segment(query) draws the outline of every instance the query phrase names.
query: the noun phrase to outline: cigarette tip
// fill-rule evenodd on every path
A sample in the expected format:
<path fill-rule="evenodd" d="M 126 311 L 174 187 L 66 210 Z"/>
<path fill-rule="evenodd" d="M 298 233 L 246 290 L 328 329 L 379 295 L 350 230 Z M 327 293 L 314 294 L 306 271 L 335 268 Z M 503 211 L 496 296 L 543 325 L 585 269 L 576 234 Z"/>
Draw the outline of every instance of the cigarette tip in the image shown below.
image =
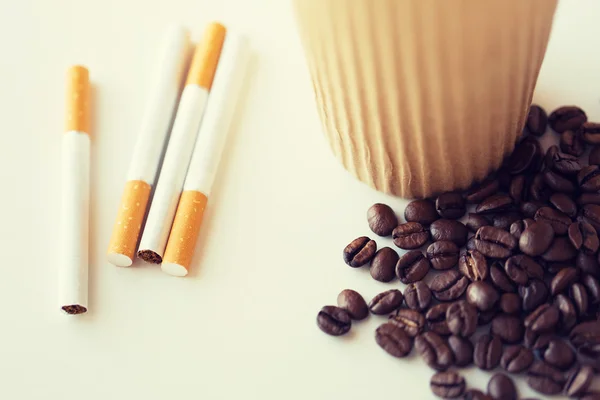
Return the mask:
<path fill-rule="evenodd" d="M 162 257 L 158 254 L 155 252 L 151 250 L 142 250 L 138 251 L 138 257 L 143 260 L 149 263 L 156 264 L 160 264 L 162 261 Z"/>
<path fill-rule="evenodd" d="M 75 315 L 82 314 L 87 312 L 87 308 L 82 306 L 78 304 L 75 304 L 71 305 L 66 305 L 61 307 L 61 310 L 65 313 L 69 315 Z"/>

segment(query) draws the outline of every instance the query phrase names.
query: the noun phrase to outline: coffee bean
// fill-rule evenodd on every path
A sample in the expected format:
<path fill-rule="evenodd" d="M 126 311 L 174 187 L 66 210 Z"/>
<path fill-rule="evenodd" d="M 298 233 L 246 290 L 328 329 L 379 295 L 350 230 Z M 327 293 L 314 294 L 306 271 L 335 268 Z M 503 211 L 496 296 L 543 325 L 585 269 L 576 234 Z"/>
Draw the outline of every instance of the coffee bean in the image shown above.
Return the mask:
<path fill-rule="evenodd" d="M 542 136 L 545 132 L 547 127 L 548 119 L 547 115 L 544 109 L 537 105 L 531 105 L 526 122 L 526 127 L 528 132 L 533 135 L 538 136 Z"/>
<path fill-rule="evenodd" d="M 548 364 L 559 369 L 565 370 L 572 366 L 575 361 L 575 353 L 567 342 L 561 339 L 555 338 L 548 343 L 541 355 L 542 359 Z"/>
<path fill-rule="evenodd" d="M 499 262 L 494 262 L 490 268 L 490 277 L 492 282 L 497 289 L 504 292 L 516 292 L 517 289 L 504 270 L 503 265 Z"/>
<path fill-rule="evenodd" d="M 445 219 L 441 219 L 432 223 L 430 227 L 431 236 L 433 241 L 439 241 L 446 240 L 454 242 L 458 247 L 464 246 L 467 240 L 468 231 L 465 225 L 458 221 Z"/>
<path fill-rule="evenodd" d="M 452 269 L 443 272 L 438 275 L 430 282 L 429 286 L 435 298 L 440 301 L 453 301 L 459 298 L 465 291 L 469 283 L 469 279 L 461 275 L 458 271 Z"/>
<path fill-rule="evenodd" d="M 599 147 L 598 145 L 593 147 L 589 154 L 589 158 L 588 161 L 590 165 L 600 165 L 600 145 Z"/>
<path fill-rule="evenodd" d="M 596 370 L 600 369 L 600 320 L 595 321 L 589 321 L 578 324 L 572 330 L 569 335 L 570 342 L 577 351 L 579 362 L 593 366 Z"/>
<path fill-rule="evenodd" d="M 449 306 L 446 312 L 446 320 L 451 333 L 463 337 L 470 337 L 475 331 L 477 327 L 477 310 L 475 307 L 463 300 L 455 302 Z"/>
<path fill-rule="evenodd" d="M 476 250 L 475 241 L 475 236 L 472 236 L 472 237 L 468 239 L 466 246 L 465 246 L 467 250 Z"/>
<path fill-rule="evenodd" d="M 452 268 L 458 263 L 459 255 L 459 247 L 451 241 L 443 240 L 441 241 L 437 241 L 431 244 L 427 249 L 427 257 L 432 267 L 437 270 L 446 270 Z"/>
<path fill-rule="evenodd" d="M 541 256 L 543 260 L 551 262 L 560 262 L 569 261 L 576 257 L 577 252 L 567 237 L 555 237 L 552 243 L 548 249 Z"/>
<path fill-rule="evenodd" d="M 408 355 L 412 349 L 412 340 L 404 330 L 394 324 L 388 322 L 380 326 L 376 330 L 375 337 L 377 344 L 389 354 L 398 358 L 402 358 Z"/>
<path fill-rule="evenodd" d="M 520 210 L 524 217 L 529 218 L 533 218 L 538 209 L 544 206 L 544 204 L 540 202 L 534 201 L 530 201 L 526 202 L 520 204 Z"/>
<path fill-rule="evenodd" d="M 472 342 L 468 338 L 452 335 L 447 340 L 449 346 L 453 354 L 454 360 L 454 365 L 458 367 L 465 367 L 470 365 L 473 361 L 473 354 L 474 348 Z"/>
<path fill-rule="evenodd" d="M 499 364 L 502 353 L 502 343 L 499 338 L 486 334 L 484 334 L 476 340 L 474 348 L 474 362 L 476 366 L 483 370 L 491 370 L 497 367 Z"/>
<path fill-rule="evenodd" d="M 554 160 L 557 155 L 560 151 L 559 152 L 559 147 L 556 145 L 552 145 L 547 148 L 544 158 L 544 169 L 553 169 L 554 167 Z M 571 156 L 569 155 L 569 157 L 573 157 Z"/>
<path fill-rule="evenodd" d="M 559 319 L 559 325 L 561 332 L 568 332 L 574 327 L 577 322 L 577 311 L 575 307 L 569 297 L 563 294 L 560 294 L 555 297 L 553 302 L 554 306 L 558 309 L 560 314 Z"/>
<path fill-rule="evenodd" d="M 587 192 L 597 192 L 600 188 L 600 167 L 597 165 L 589 165 L 581 169 L 577 175 L 577 180 L 580 187 L 582 191 Z"/>
<path fill-rule="evenodd" d="M 420 250 L 413 250 L 407 252 L 399 258 L 396 264 L 395 272 L 400 281 L 405 284 L 412 283 L 422 280 L 426 276 L 430 269 L 430 262 Z"/>
<path fill-rule="evenodd" d="M 345 289 L 338 295 L 337 299 L 337 303 L 339 307 L 347 311 L 351 318 L 355 320 L 360 320 L 365 319 L 368 315 L 369 310 L 365 300 L 362 295 L 355 291 L 350 289 Z"/>
<path fill-rule="evenodd" d="M 392 249 L 388 247 L 385 247 L 377 251 L 371 263 L 370 272 L 373 279 L 382 282 L 391 282 L 395 277 L 395 270 L 396 264 L 399 258 L 398 254 Z"/>
<path fill-rule="evenodd" d="M 418 248 L 424 245 L 429 239 L 429 232 L 420 224 L 416 222 L 407 222 L 396 227 L 393 231 L 392 235 L 394 244 L 399 248 L 409 250 Z"/>
<path fill-rule="evenodd" d="M 589 366 L 583 365 L 585 366 L 576 366 L 569 374 L 565 386 L 565 394 L 570 397 L 579 397 L 585 394 L 588 390 L 591 384 L 594 377 L 594 370 Z"/>
<path fill-rule="evenodd" d="M 397 289 L 391 289 L 378 294 L 371 301 L 368 306 L 372 314 L 379 315 L 385 315 L 390 313 L 394 311 L 400 307 L 403 301 L 403 296 L 401 291 Z"/>
<path fill-rule="evenodd" d="M 472 204 L 476 204 L 493 195 L 497 193 L 499 189 L 499 181 L 496 179 L 489 179 L 477 185 L 467 191 L 464 196 L 467 203 Z"/>
<path fill-rule="evenodd" d="M 579 318 L 585 317 L 588 311 L 589 304 L 589 300 L 587 292 L 585 288 L 582 284 L 578 283 L 573 283 L 570 287 L 568 291 L 568 295 L 574 306 L 576 311 Z"/>
<path fill-rule="evenodd" d="M 573 155 L 557 152 L 552 155 L 551 159 L 551 163 L 548 167 L 561 174 L 567 176 L 571 176 L 576 175 L 580 171 L 581 167 L 578 157 L 572 156 Z"/>
<path fill-rule="evenodd" d="M 513 293 L 505 293 L 501 295 L 499 304 L 500 308 L 504 313 L 509 314 L 519 314 L 521 311 L 521 300 L 517 294 Z"/>
<path fill-rule="evenodd" d="M 505 347 L 503 351 L 500 363 L 503 369 L 510 373 L 520 373 L 526 371 L 532 364 L 534 360 L 534 355 L 531 350 L 519 344 Z"/>
<path fill-rule="evenodd" d="M 465 393 L 464 400 L 494 400 L 492 397 L 485 394 L 479 390 L 475 389 L 471 389 L 466 392 Z"/>
<path fill-rule="evenodd" d="M 518 220 L 520 221 L 517 221 L 512 224 L 511 225 L 509 229 L 510 234 L 512 235 L 519 241 L 520 237 L 525 229 L 525 224 L 523 220 Z"/>
<path fill-rule="evenodd" d="M 553 232 L 557 235 L 562 235 L 567 234 L 568 228 L 572 221 L 567 215 L 559 211 L 549 207 L 542 207 L 535 213 L 534 220 L 537 222 L 545 222 L 551 225 L 553 229 Z"/>
<path fill-rule="evenodd" d="M 479 214 L 489 214 L 503 212 L 508 210 L 512 208 L 514 203 L 511 197 L 507 195 L 503 194 L 497 194 L 489 197 L 483 200 L 476 208 L 476 212 Z"/>
<path fill-rule="evenodd" d="M 551 128 L 557 133 L 561 133 L 567 130 L 576 130 L 587 121 L 587 117 L 585 113 L 581 108 L 574 106 L 563 106 L 553 111 L 548 118 L 548 122 Z"/>
<path fill-rule="evenodd" d="M 440 336 L 433 332 L 429 331 L 416 336 L 414 345 L 416 350 L 427 364 L 432 368 L 439 371 L 444 371 L 452 365 L 454 361 L 452 351 L 448 345 Z"/>
<path fill-rule="evenodd" d="M 518 400 L 518 394 L 517 389 L 512 379 L 506 375 L 502 373 L 495 373 L 492 377 L 488 383 L 487 390 L 489 395 L 491 395 L 494 399 L 499 400 Z"/>
<path fill-rule="evenodd" d="M 525 285 L 520 286 L 518 290 L 519 294 L 522 299 L 522 307 L 524 312 L 529 312 L 534 310 L 546 301 L 548 297 L 549 293 L 548 289 L 546 285 L 543 281 L 536 279 L 532 279 Z"/>
<path fill-rule="evenodd" d="M 389 236 L 399 223 L 393 209 L 387 205 L 379 203 L 376 203 L 369 208 L 367 212 L 368 225 L 374 233 L 380 236 Z"/>
<path fill-rule="evenodd" d="M 592 204 L 586 204 L 581 208 L 580 213 L 580 219 L 591 224 L 598 232 L 600 229 L 600 205 Z"/>
<path fill-rule="evenodd" d="M 452 399 L 460 397 L 464 394 L 466 385 L 463 377 L 455 372 L 438 372 L 431 378 L 430 387 L 434 394 L 439 397 Z"/>
<path fill-rule="evenodd" d="M 587 290 L 589 303 L 593 305 L 597 305 L 600 304 L 600 283 L 598 279 L 591 275 L 587 274 L 582 277 L 581 282 L 586 289 Z"/>
<path fill-rule="evenodd" d="M 526 255 L 518 255 L 512 256 L 506 260 L 504 267 L 508 277 L 517 284 L 522 285 L 526 284 L 530 278 L 542 279 L 544 271 L 540 265 L 532 258 Z"/>
<path fill-rule="evenodd" d="M 518 205 L 524 200 L 526 191 L 525 192 L 526 180 L 526 176 L 522 174 L 515 176 L 512 178 L 508 192 L 513 201 L 513 203 Z"/>
<path fill-rule="evenodd" d="M 572 267 L 568 267 L 562 269 L 553 277 L 550 285 L 551 293 L 554 296 L 566 290 L 574 283 L 578 280 L 579 276 L 579 272 L 576 268 Z"/>
<path fill-rule="evenodd" d="M 565 382 L 565 377 L 563 372 L 553 367 L 542 361 L 537 361 L 529 368 L 527 381 L 528 385 L 534 390 L 540 393 L 548 395 L 554 395 L 562 392 Z"/>
<path fill-rule="evenodd" d="M 478 214 L 470 213 L 468 215 L 467 213 L 467 218 L 465 224 L 469 231 L 474 232 L 476 232 L 479 228 L 483 226 L 487 226 L 491 225 L 490 221 L 484 216 Z"/>
<path fill-rule="evenodd" d="M 449 303 L 440 303 L 430 308 L 425 315 L 425 318 L 427 322 L 427 328 L 431 331 L 435 332 L 441 336 L 447 336 L 451 334 L 450 328 L 449 328 L 446 317 L 447 311 L 451 304 Z"/>
<path fill-rule="evenodd" d="M 492 309 L 485 311 L 480 311 L 478 317 L 478 326 L 485 326 L 489 324 L 500 314 L 500 310 L 497 308 L 492 308 Z"/>
<path fill-rule="evenodd" d="M 551 276 L 556 274 L 560 271 L 565 268 L 570 268 L 572 264 L 573 263 L 567 262 L 547 262 L 541 259 L 539 259 L 540 263 L 545 266 L 543 267 L 547 274 Z"/>
<path fill-rule="evenodd" d="M 578 157 L 584 153 L 585 149 L 585 144 L 582 139 L 581 135 L 577 131 L 571 130 L 566 130 L 561 134 L 560 139 L 560 147 L 561 151 L 567 154 Z"/>
<path fill-rule="evenodd" d="M 477 250 L 485 256 L 492 258 L 506 258 L 510 256 L 517 245 L 516 239 L 508 232 L 494 227 L 484 226 L 479 229 L 476 234 L 474 243 Z"/>
<path fill-rule="evenodd" d="M 471 281 L 483 280 L 487 279 L 488 273 L 487 259 L 477 250 L 470 250 L 472 251 L 467 251 L 461 254 L 459 260 L 459 271 Z"/>
<path fill-rule="evenodd" d="M 317 326 L 324 332 L 333 336 L 338 336 L 346 334 L 351 329 L 351 318 L 347 311 L 339 307 L 333 306 L 324 306 L 317 315 Z"/>
<path fill-rule="evenodd" d="M 532 331 L 533 330 L 525 329 L 524 340 L 523 342 L 526 347 L 534 351 L 542 351 L 548 346 L 549 342 L 553 340 L 556 336 L 552 333 L 540 333 Z"/>
<path fill-rule="evenodd" d="M 520 221 L 522 217 L 520 213 L 515 211 L 510 211 L 512 212 L 507 212 L 499 214 L 495 214 L 493 220 L 493 226 L 500 229 L 508 231 L 511 225 L 516 221 Z"/>
<path fill-rule="evenodd" d="M 581 136 L 582 140 L 589 144 L 596 145 L 600 144 L 600 124 L 592 122 L 584 122 L 580 127 L 578 131 L 579 135 Z"/>
<path fill-rule="evenodd" d="M 539 306 L 524 319 L 524 326 L 532 331 L 540 333 L 553 332 L 555 329 L 559 321 L 560 315 L 558 308 L 550 304 L 543 304 Z"/>
<path fill-rule="evenodd" d="M 523 321 L 518 316 L 506 314 L 500 314 L 492 320 L 491 329 L 491 333 L 502 340 L 505 344 L 515 344 L 520 342 L 523 340 L 524 332 Z"/>
<path fill-rule="evenodd" d="M 592 225 L 584 221 L 579 221 L 571 224 L 568 231 L 568 236 L 574 248 L 588 254 L 595 254 L 598 250 L 600 243 L 596 230 Z"/>
<path fill-rule="evenodd" d="M 449 219 L 456 219 L 460 218 L 465 214 L 466 210 L 465 200 L 463 198 L 461 194 L 454 192 L 447 192 L 442 194 L 437 198 L 436 203 L 436 209 L 438 213 L 442 218 Z"/>
<path fill-rule="evenodd" d="M 575 192 L 577 188 L 575 184 L 570 180 L 553 171 L 545 171 L 544 174 L 544 180 L 547 186 L 553 190 L 558 192 L 567 193 L 571 193 Z"/>
<path fill-rule="evenodd" d="M 428 309 L 431 303 L 432 297 L 431 291 L 425 282 L 420 281 L 413 283 L 409 284 L 405 289 L 404 294 L 406 305 L 411 309 L 416 310 L 422 312 Z"/>
<path fill-rule="evenodd" d="M 487 311 L 492 309 L 499 300 L 499 292 L 491 285 L 484 281 L 477 281 L 470 284 L 467 289 L 466 297 L 467 301 L 481 311 Z"/>
<path fill-rule="evenodd" d="M 396 314 L 390 317 L 389 322 L 397 326 L 405 331 L 408 336 L 414 337 L 423 332 L 426 323 L 425 318 L 421 313 L 415 310 L 409 309 L 399 309 Z"/>
<path fill-rule="evenodd" d="M 600 193 L 583 193 L 577 198 L 576 203 L 581 206 L 588 204 L 593 204 L 600 205 Z"/>
<path fill-rule="evenodd" d="M 406 207 L 404 212 L 404 216 L 407 222 L 415 222 L 419 223 L 424 226 L 428 226 L 436 220 L 440 218 L 436 210 L 435 204 L 431 200 L 425 199 L 418 199 L 410 202 Z"/>
<path fill-rule="evenodd" d="M 559 211 L 571 218 L 575 218 L 577 215 L 577 206 L 573 200 L 570 196 L 564 193 L 556 193 L 551 196 L 549 200 L 552 206 Z"/>
<path fill-rule="evenodd" d="M 536 140 L 529 140 L 525 139 L 517 145 L 507 160 L 504 166 L 508 172 L 512 175 L 520 174 L 526 171 L 536 164 L 537 159 L 541 158 L 541 148 Z"/>
<path fill-rule="evenodd" d="M 354 268 L 360 267 L 370 262 L 374 256 L 377 248 L 376 242 L 365 236 L 363 236 L 352 241 L 343 251 L 343 256 L 345 263 Z"/>
<path fill-rule="evenodd" d="M 596 277 L 600 277 L 600 265 L 598 262 L 598 257 L 600 257 L 600 253 L 597 258 L 595 255 L 589 255 L 581 252 L 577 255 L 575 263 L 576 267 L 580 269 L 583 273 L 592 275 Z"/>

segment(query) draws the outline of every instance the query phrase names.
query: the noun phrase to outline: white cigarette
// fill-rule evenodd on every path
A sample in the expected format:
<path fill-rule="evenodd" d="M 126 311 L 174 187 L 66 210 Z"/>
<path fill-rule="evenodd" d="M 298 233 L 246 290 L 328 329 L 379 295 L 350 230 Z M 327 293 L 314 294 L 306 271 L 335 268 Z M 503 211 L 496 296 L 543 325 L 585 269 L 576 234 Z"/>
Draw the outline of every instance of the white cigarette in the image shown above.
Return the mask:
<path fill-rule="evenodd" d="M 186 276 L 189 270 L 208 197 L 209 197 L 225 144 L 233 115 L 245 75 L 249 53 L 248 47 L 244 38 L 228 33 L 225 42 L 208 102 L 198 135 L 182 193 L 168 241 L 161 268 L 164 272 L 176 276 Z"/>
<path fill-rule="evenodd" d="M 186 30 L 180 27 L 173 27 L 168 30 L 164 40 L 152 90 L 149 97 L 127 175 L 127 179 L 121 200 L 107 252 L 107 260 L 116 266 L 125 267 L 132 265 L 138 242 L 152 187 L 154 185 L 161 156 L 179 95 L 189 58 L 190 50 L 189 36 Z"/>
<path fill-rule="evenodd" d="M 207 27 L 201 42 L 196 49 L 188 75 L 187 81 L 181 97 L 162 167 L 140 244 L 138 254 L 141 259 L 153 263 L 161 263 L 165 247 L 182 188 L 206 102 L 212 83 L 216 67 L 218 63 L 225 34 L 225 28 L 217 23 L 212 23 Z"/>
<path fill-rule="evenodd" d="M 84 66 L 73 66 L 68 70 L 67 87 L 67 99 L 66 130 L 62 139 L 62 196 L 61 219 L 62 228 L 61 237 L 61 256 L 59 266 L 59 299 L 61 310 L 68 314 L 82 314 L 88 310 L 88 262 L 90 167 L 90 114 L 89 107 L 90 93 L 89 72 Z"/>

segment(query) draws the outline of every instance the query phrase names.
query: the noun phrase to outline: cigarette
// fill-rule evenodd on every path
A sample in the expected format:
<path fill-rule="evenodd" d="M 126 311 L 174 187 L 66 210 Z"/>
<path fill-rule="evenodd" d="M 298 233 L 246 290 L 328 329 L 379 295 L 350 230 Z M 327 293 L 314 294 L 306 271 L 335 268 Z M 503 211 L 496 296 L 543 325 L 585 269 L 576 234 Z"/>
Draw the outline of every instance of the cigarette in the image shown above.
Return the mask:
<path fill-rule="evenodd" d="M 138 257 L 149 263 L 161 263 L 162 258 L 181 192 L 208 96 L 211 88 L 226 32 L 225 27 L 217 23 L 212 23 L 206 29 L 201 42 L 197 47 L 188 74 L 186 84 L 181 97 L 165 156 L 140 243 Z"/>
<path fill-rule="evenodd" d="M 67 314 L 82 314 L 88 310 L 88 261 L 89 217 L 90 169 L 90 93 L 89 72 L 84 66 L 73 66 L 67 72 L 66 128 L 62 140 L 62 169 L 61 174 L 62 180 L 61 231 L 61 257 L 59 267 L 59 299 L 61 310 Z"/>
<path fill-rule="evenodd" d="M 145 111 L 127 175 L 124 189 L 107 252 L 107 258 L 110 263 L 120 267 L 127 267 L 132 265 L 152 189 L 154 185 L 163 150 L 189 60 L 190 48 L 189 36 L 186 30 L 180 27 L 173 27 L 168 30 L 163 40 L 161 55 L 151 93 L 146 105 Z"/>
<path fill-rule="evenodd" d="M 195 145 L 192 157 L 168 241 L 161 268 L 166 273 L 176 276 L 185 276 L 189 271 L 204 213 L 225 144 L 233 115 L 245 75 L 249 52 L 246 41 L 242 37 L 229 33 L 226 37 L 214 82 Z"/>

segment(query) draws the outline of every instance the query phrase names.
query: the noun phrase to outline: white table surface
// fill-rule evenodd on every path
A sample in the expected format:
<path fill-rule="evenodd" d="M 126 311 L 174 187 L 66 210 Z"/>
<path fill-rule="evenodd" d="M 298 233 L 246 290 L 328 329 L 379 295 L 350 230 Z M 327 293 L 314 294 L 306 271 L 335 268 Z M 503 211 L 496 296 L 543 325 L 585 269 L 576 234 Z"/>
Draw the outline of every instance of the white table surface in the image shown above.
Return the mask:
<path fill-rule="evenodd" d="M 432 398 L 428 383 L 432 372 L 416 355 L 403 361 L 390 357 L 376 345 L 372 334 L 382 319 L 374 317 L 353 326 L 352 333 L 340 339 L 319 332 L 314 321 L 321 306 L 335 303 L 339 290 L 352 287 L 368 298 L 399 283 L 385 284 L 373 281 L 366 270 L 351 270 L 341 260 L 341 250 L 352 238 L 369 233 L 364 212 L 373 202 L 388 202 L 401 213 L 406 202 L 379 194 L 350 177 L 333 158 L 323 137 L 290 5 L 287 0 L 185 0 L 154 1 L 130 0 L 24 0 L 0 3 L 0 118 L 1 162 L 0 230 L 2 249 L 0 295 L 0 399 L 319 399 Z M 167 277 L 158 267 L 139 264 L 125 270 L 105 262 L 106 249 L 142 113 L 157 43 L 166 25 L 174 22 L 188 25 L 197 40 L 206 23 L 215 19 L 249 36 L 254 51 L 249 77 L 199 240 L 192 275 L 186 278 Z M 72 62 L 88 65 L 95 86 L 93 136 L 90 281 L 90 313 L 78 318 L 63 316 L 57 309 L 57 263 L 60 145 L 63 123 L 65 70 Z M 583 106 L 592 120 L 600 120 L 600 3 L 596 0 L 563 0 L 556 16 L 554 30 L 534 100 L 550 110 L 559 105 L 575 103 Z M 466 375 L 470 386 L 482 388 L 490 375 L 473 370 Z M 522 395 L 534 395 L 522 381 L 518 382 Z"/>

